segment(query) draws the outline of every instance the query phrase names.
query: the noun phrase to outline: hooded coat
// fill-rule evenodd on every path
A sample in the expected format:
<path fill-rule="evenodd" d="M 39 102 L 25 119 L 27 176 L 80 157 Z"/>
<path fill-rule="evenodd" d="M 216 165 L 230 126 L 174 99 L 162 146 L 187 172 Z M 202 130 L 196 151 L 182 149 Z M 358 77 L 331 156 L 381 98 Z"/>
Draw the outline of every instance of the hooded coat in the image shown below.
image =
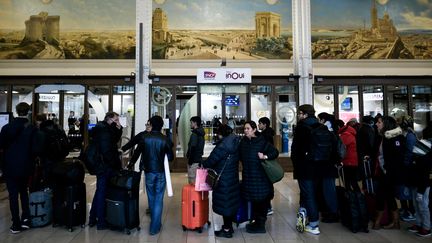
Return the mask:
<path fill-rule="evenodd" d="M 198 127 L 198 128 L 192 130 L 192 135 L 191 133 L 190 139 L 188 143 L 188 149 L 186 155 L 188 159 L 188 164 L 191 165 L 195 163 L 201 163 L 204 148 L 205 138 L 204 139 L 205 132 L 203 128 L 202 127 Z"/>

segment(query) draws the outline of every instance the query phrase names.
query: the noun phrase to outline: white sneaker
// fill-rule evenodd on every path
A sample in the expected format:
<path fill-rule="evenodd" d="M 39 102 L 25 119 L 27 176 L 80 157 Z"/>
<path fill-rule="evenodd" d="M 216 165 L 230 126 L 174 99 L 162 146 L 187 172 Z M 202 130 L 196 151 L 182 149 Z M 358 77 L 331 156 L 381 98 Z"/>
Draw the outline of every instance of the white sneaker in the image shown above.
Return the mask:
<path fill-rule="evenodd" d="M 311 225 L 306 225 L 305 230 L 307 232 L 315 235 L 319 235 L 320 233 L 319 227 L 318 226 L 314 227 L 310 226 Z"/>
<path fill-rule="evenodd" d="M 306 217 L 304 212 L 302 211 L 297 213 L 297 218 L 296 227 L 297 231 L 301 233 L 305 231 L 306 221 Z"/>
<path fill-rule="evenodd" d="M 269 208 L 267 211 L 267 216 L 273 215 L 274 212 L 272 208 Z"/>

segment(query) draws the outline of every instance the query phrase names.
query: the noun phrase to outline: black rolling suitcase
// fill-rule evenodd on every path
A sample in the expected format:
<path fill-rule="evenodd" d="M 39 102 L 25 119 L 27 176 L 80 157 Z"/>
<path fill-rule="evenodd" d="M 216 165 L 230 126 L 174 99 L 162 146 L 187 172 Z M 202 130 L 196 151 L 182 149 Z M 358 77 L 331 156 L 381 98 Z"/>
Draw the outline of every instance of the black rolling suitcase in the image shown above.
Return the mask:
<path fill-rule="evenodd" d="M 59 185 L 54 187 L 53 206 L 53 227 L 60 226 L 66 226 L 71 233 L 74 226 L 78 226 L 85 227 L 86 217 L 86 186 L 84 182 L 74 185 Z"/>
<path fill-rule="evenodd" d="M 338 168 L 339 178 L 339 183 L 340 185 L 336 187 L 337 196 L 338 200 L 338 204 L 340 213 L 341 223 L 355 233 L 359 231 L 369 232 L 368 227 L 368 222 L 369 220 L 366 205 L 365 196 L 360 192 L 356 192 L 351 190 L 344 187 L 344 180 L 343 167 Z"/>
<path fill-rule="evenodd" d="M 119 174 L 111 178 L 108 184 L 106 199 L 106 221 L 111 229 L 124 231 L 126 234 L 130 234 L 130 231 L 135 228 L 140 231 L 139 208 L 139 197 L 140 173 L 133 171 L 121 171 Z"/>

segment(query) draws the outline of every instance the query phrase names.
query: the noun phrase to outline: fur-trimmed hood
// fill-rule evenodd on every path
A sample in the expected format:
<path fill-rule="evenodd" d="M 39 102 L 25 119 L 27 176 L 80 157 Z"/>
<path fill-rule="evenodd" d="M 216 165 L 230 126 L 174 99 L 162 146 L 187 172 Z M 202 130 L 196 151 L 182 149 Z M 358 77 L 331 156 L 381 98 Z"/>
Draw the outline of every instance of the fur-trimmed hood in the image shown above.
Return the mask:
<path fill-rule="evenodd" d="M 401 128 L 399 127 L 396 128 L 391 130 L 386 131 L 385 134 L 384 134 L 387 139 L 390 139 L 398 136 L 403 134 L 403 132 Z"/>

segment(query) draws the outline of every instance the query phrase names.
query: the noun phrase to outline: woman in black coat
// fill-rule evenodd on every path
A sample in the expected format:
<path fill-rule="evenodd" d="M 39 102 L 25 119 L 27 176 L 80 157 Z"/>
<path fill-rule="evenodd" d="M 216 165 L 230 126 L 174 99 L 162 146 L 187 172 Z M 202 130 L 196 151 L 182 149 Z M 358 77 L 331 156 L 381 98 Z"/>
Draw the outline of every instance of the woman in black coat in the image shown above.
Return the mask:
<path fill-rule="evenodd" d="M 384 206 L 387 205 L 388 210 L 392 212 L 392 223 L 383 227 L 387 229 L 400 229 L 399 218 L 399 213 L 396 201 L 396 190 L 401 183 L 401 179 L 403 165 L 405 146 L 405 139 L 401 129 L 393 118 L 388 116 L 384 116 L 379 118 L 376 125 L 377 125 L 378 130 L 382 136 L 382 142 L 379 149 L 377 168 L 378 166 L 377 177 L 378 185 L 376 197 L 377 209 L 378 213 L 372 229 L 379 229 L 382 216 L 383 216 Z"/>
<path fill-rule="evenodd" d="M 238 165 L 239 157 L 238 150 L 239 138 L 232 133 L 232 128 L 225 124 L 221 124 L 218 129 L 218 135 L 219 139 L 218 143 L 211 153 L 207 160 L 202 163 L 205 168 L 211 168 L 221 175 L 217 186 L 213 191 L 212 198 L 212 203 L 213 211 L 218 214 L 223 216 L 224 225 L 222 227 L 219 231 L 215 231 L 216 236 L 221 237 L 232 238 L 233 230 L 232 224 L 235 218 L 240 202 L 239 193 L 240 195 L 239 174 Z"/>
<path fill-rule="evenodd" d="M 242 162 L 243 169 L 242 174 L 242 197 L 248 201 L 251 201 L 253 213 L 252 212 L 253 222 L 246 226 L 246 231 L 250 233 L 266 233 L 265 224 L 267 217 L 267 211 L 269 203 L 274 193 L 272 184 L 265 173 L 261 163 L 262 160 L 269 159 L 276 159 L 279 153 L 277 149 L 266 141 L 264 137 L 259 135 L 257 131 L 257 124 L 253 121 L 247 121 L 244 126 L 244 132 L 245 136 L 242 139 L 239 146 L 240 152 L 240 159 Z"/>

